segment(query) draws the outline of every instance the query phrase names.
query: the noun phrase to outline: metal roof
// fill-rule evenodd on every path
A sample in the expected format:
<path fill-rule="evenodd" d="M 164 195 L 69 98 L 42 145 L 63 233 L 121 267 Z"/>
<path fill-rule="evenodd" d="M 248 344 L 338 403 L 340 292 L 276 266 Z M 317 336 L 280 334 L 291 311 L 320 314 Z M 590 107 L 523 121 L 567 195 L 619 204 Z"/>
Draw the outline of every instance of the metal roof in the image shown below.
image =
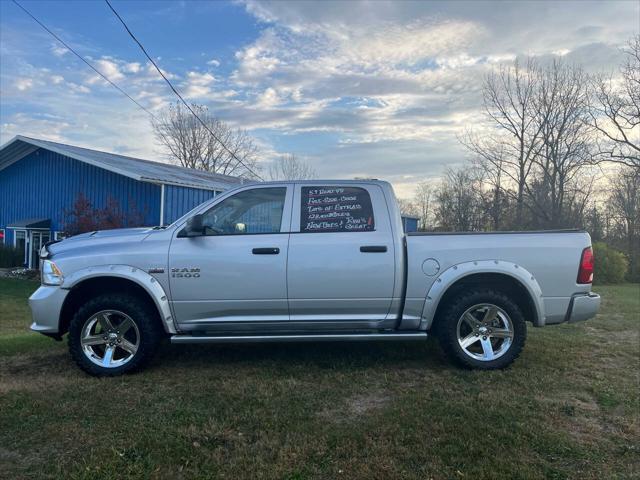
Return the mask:
<path fill-rule="evenodd" d="M 226 190 L 247 182 L 241 178 L 213 173 L 162 163 L 64 144 L 21 136 L 15 137 L 0 148 L 0 170 L 5 168 L 40 148 L 52 151 L 91 165 L 101 168 L 144 182 L 167 184 L 217 191 Z"/>

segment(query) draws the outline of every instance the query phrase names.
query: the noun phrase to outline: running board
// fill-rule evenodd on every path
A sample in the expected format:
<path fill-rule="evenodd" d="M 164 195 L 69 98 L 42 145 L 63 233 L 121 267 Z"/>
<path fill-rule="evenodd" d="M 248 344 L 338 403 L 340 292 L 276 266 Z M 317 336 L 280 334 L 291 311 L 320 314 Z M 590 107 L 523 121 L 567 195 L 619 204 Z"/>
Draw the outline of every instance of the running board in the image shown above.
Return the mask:
<path fill-rule="evenodd" d="M 395 332 L 391 333 L 372 333 L 328 334 L 295 334 L 289 335 L 285 334 L 273 335 L 240 335 L 228 336 L 178 335 L 171 336 L 171 343 L 178 344 L 209 343 L 256 343 L 279 342 L 300 342 L 365 341 L 399 341 L 424 340 L 428 337 L 426 332 L 416 332 L 402 333 Z"/>

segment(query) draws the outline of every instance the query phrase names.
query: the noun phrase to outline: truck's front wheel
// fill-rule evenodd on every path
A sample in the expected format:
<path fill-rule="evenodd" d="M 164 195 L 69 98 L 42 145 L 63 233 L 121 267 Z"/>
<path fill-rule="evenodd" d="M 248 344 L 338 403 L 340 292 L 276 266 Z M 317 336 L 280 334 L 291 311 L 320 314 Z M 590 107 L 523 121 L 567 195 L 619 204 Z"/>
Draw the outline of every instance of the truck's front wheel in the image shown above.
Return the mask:
<path fill-rule="evenodd" d="M 443 348 L 448 355 L 463 366 L 480 369 L 499 369 L 510 365 L 520 354 L 526 339 L 526 324 L 521 310 L 518 305 L 502 292 L 489 289 L 479 289 L 465 292 L 456 297 L 445 307 L 442 317 L 436 321 L 437 334 Z"/>
<path fill-rule="evenodd" d="M 101 295 L 90 300 L 80 307 L 74 316 L 69 329 L 68 345 L 72 358 L 81 369 L 93 376 L 110 376 L 119 375 L 140 368 L 152 357 L 160 338 L 160 332 L 154 317 L 155 313 L 146 303 L 135 297 L 127 294 L 114 293 Z"/>

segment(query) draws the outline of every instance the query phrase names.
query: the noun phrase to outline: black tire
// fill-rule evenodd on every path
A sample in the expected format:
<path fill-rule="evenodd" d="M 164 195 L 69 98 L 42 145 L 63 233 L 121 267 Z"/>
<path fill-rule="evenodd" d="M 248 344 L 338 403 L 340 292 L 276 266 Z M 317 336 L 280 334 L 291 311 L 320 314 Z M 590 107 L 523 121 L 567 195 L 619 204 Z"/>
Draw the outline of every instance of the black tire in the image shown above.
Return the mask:
<path fill-rule="evenodd" d="M 527 329 L 525 319 L 519 306 L 506 293 L 488 288 L 478 288 L 462 292 L 448 302 L 435 324 L 435 332 L 446 355 L 458 364 L 467 368 L 487 370 L 501 369 L 511 365 L 520 354 L 526 341 Z M 505 312 L 511 321 L 513 329 L 513 337 L 510 345 L 502 355 L 492 360 L 480 360 L 473 358 L 463 349 L 458 340 L 458 322 L 468 309 L 481 304 L 489 304 L 497 306 Z M 492 340 L 501 342 L 496 338 Z"/>
<path fill-rule="evenodd" d="M 115 376 L 141 369 L 151 360 L 162 337 L 162 332 L 157 320 L 157 312 L 147 303 L 132 295 L 121 293 L 105 293 L 89 300 L 78 309 L 70 323 L 68 339 L 68 348 L 75 363 L 84 371 L 90 375 L 100 377 Z M 81 341 L 82 332 L 86 322 L 96 314 L 106 310 L 115 310 L 126 314 L 135 324 L 139 333 L 139 344 L 131 359 L 122 365 L 109 368 L 98 365 L 88 358 L 83 349 Z"/>

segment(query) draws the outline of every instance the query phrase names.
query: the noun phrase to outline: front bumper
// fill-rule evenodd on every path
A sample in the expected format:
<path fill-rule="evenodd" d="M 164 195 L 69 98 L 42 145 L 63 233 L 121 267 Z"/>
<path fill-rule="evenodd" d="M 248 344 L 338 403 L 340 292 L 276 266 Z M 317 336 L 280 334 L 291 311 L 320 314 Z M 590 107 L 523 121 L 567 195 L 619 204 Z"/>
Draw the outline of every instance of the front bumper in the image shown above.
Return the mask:
<path fill-rule="evenodd" d="M 34 292 L 29 299 L 29 305 L 31 309 L 33 322 L 30 328 L 33 331 L 47 335 L 58 334 L 59 330 L 60 315 L 64 301 L 69 291 L 56 286 L 47 286 L 43 285 Z"/>
<path fill-rule="evenodd" d="M 591 292 L 590 293 L 573 296 L 571 302 L 567 316 L 568 322 L 573 323 L 583 321 L 593 317 L 597 314 L 601 301 L 600 295 Z"/>

